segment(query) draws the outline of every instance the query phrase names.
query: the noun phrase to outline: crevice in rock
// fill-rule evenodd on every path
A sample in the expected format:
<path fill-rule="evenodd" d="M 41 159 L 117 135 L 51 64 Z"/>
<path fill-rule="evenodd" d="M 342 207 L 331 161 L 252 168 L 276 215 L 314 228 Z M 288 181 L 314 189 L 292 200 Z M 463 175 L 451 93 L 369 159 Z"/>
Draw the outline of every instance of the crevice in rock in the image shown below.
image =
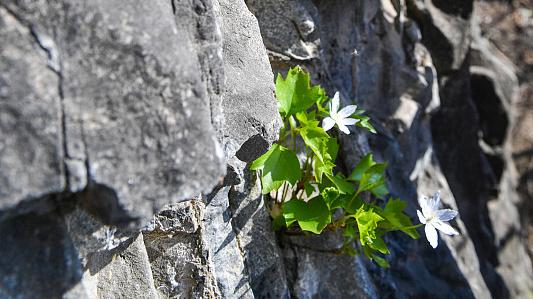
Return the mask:
<path fill-rule="evenodd" d="M 48 67 L 58 76 L 58 84 L 57 88 L 59 97 L 60 117 L 61 141 L 64 158 L 63 167 L 65 191 L 71 190 L 70 181 L 70 172 L 67 164 L 67 160 L 70 159 L 68 151 L 67 140 L 67 131 L 64 89 L 64 84 L 63 67 L 60 55 L 53 39 L 57 39 L 56 35 L 52 38 L 44 36 L 37 32 L 35 30 L 33 26 L 29 25 L 28 27 L 32 36 L 40 48 L 47 54 L 48 60 Z"/>
<path fill-rule="evenodd" d="M 171 5 L 172 7 L 172 11 L 175 16 L 176 14 L 176 6 L 174 2 L 174 0 L 170 0 Z"/>
<path fill-rule="evenodd" d="M 115 225 L 119 227 L 125 227 L 130 224 L 139 220 L 139 219 L 131 215 L 121 203 L 114 189 L 104 184 L 98 183 L 92 183 L 85 189 L 81 195 L 81 204 L 83 208 L 107 225 Z"/>
<path fill-rule="evenodd" d="M 472 98 L 478 112 L 481 137 L 488 145 L 493 146 L 502 145 L 504 142 L 506 137 L 509 124 L 509 118 L 502 103 L 502 99 L 496 94 L 493 82 L 486 76 L 476 74 L 472 74 L 470 77 L 471 92 Z"/>
<path fill-rule="evenodd" d="M 469 19 L 473 11 L 473 5 L 472 1 L 466 1 L 463 3 L 467 3 L 470 5 L 459 4 L 453 1 L 445 0 L 431 0 L 434 6 L 436 7 L 444 13 L 456 16 L 461 16 L 464 20 Z"/>
<path fill-rule="evenodd" d="M 236 157 L 240 160 L 248 163 L 253 161 L 259 157 L 267 151 L 269 147 L 269 143 L 263 137 L 264 135 L 258 134 L 251 137 L 246 141 L 244 142 L 236 153 Z"/>

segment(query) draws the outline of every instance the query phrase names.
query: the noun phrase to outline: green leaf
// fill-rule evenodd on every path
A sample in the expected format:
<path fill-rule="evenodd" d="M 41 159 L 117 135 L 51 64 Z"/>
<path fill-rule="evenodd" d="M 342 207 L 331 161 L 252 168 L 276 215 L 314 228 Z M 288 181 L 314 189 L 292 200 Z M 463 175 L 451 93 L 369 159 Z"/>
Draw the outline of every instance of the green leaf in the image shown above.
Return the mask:
<path fill-rule="evenodd" d="M 338 155 L 339 146 L 336 139 L 331 137 L 320 127 L 318 127 L 318 122 L 311 121 L 304 124 L 302 123 L 303 126 L 300 130 L 300 134 L 305 143 L 313 152 L 316 157 L 313 160 L 313 169 L 315 177 L 318 182 L 321 182 L 323 174 L 333 174 L 333 169 L 335 166 L 334 161 Z"/>
<path fill-rule="evenodd" d="M 372 255 L 372 260 L 374 260 L 380 267 L 385 268 L 389 268 L 390 266 L 387 260 L 375 254 Z"/>
<path fill-rule="evenodd" d="M 348 178 L 348 180 L 360 182 L 359 192 L 368 190 L 372 192 L 376 197 L 380 198 L 384 198 L 389 192 L 385 184 L 385 181 L 383 177 L 386 164 L 384 163 L 376 163 L 373 159 L 371 152 L 361 159 Z"/>
<path fill-rule="evenodd" d="M 283 213 L 287 226 L 297 221 L 302 230 L 318 234 L 331 222 L 331 214 L 328 207 L 323 198 L 320 196 L 314 198 L 307 202 L 301 201 L 303 200 L 293 199 L 283 204 Z"/>
<path fill-rule="evenodd" d="M 341 194 L 351 194 L 355 193 L 354 186 L 339 174 L 334 175 L 326 174 L 326 176 L 337 188 Z"/>
<path fill-rule="evenodd" d="M 387 203 L 381 215 L 390 223 L 390 229 L 396 230 L 400 230 L 408 235 L 413 239 L 417 239 L 420 237 L 418 233 L 414 227 L 409 216 L 408 216 L 403 212 L 408 203 L 400 199 L 390 199 Z"/>
<path fill-rule="evenodd" d="M 352 116 L 364 114 L 362 113 L 365 113 L 365 110 L 361 109 L 357 109 L 353 114 Z"/>
<path fill-rule="evenodd" d="M 324 89 L 320 86 L 315 86 L 318 87 L 317 96 L 316 100 L 317 106 L 321 106 L 324 102 L 329 101 L 329 97 L 326 94 L 325 89 Z"/>
<path fill-rule="evenodd" d="M 358 196 L 352 199 L 352 197 L 351 197 L 348 199 L 343 201 L 343 206 L 345 210 L 348 214 L 355 214 L 364 204 L 363 200 Z"/>
<path fill-rule="evenodd" d="M 305 181 L 304 184 L 304 188 L 306 196 L 309 197 L 313 194 L 314 191 L 315 193 L 315 188 L 308 182 L 310 181 Z"/>
<path fill-rule="evenodd" d="M 337 188 L 332 187 L 328 187 L 323 190 L 322 190 L 321 194 L 325 202 L 328 206 L 330 210 L 337 209 L 335 208 L 341 207 L 341 205 L 339 201 L 340 196 L 339 191 Z"/>
<path fill-rule="evenodd" d="M 373 156 L 370 152 L 362 158 L 358 164 L 354 169 L 348 178 L 349 179 L 355 181 L 359 181 L 361 180 L 364 173 L 371 167 L 377 163 L 373 160 Z"/>
<path fill-rule="evenodd" d="M 355 114 L 357 115 L 353 115 L 352 117 L 359 120 L 355 125 L 361 128 L 364 128 L 371 132 L 372 133 L 377 133 L 375 129 L 371 123 L 370 122 L 370 118 L 367 116 L 359 115 Z"/>
<path fill-rule="evenodd" d="M 357 255 L 357 251 L 352 245 L 348 243 L 349 244 L 343 244 L 343 245 L 341 249 L 342 253 L 347 254 L 345 255 L 351 256 L 353 257 Z"/>
<path fill-rule="evenodd" d="M 376 251 L 371 248 L 368 246 L 363 246 L 363 251 L 365 255 L 366 256 L 371 260 L 375 261 L 380 267 L 387 268 L 389 267 L 389 264 L 387 260 L 377 255 Z"/>
<path fill-rule="evenodd" d="M 306 112 L 300 112 L 296 113 L 296 119 L 298 120 L 302 127 L 309 125 L 312 126 L 318 126 L 319 122 L 320 121 L 316 120 L 316 112 L 314 111 L 312 111 L 308 113 Z"/>
<path fill-rule="evenodd" d="M 299 161 L 295 153 L 278 144 L 274 144 L 267 152 L 257 159 L 251 164 L 250 169 L 255 170 L 262 170 L 261 179 L 263 189 L 261 193 L 266 194 L 273 190 L 277 189 L 286 181 L 293 185 L 301 178 L 301 173 Z"/>
<path fill-rule="evenodd" d="M 383 218 L 371 209 L 367 211 L 364 210 L 364 207 L 361 207 L 355 215 L 360 235 L 360 241 L 362 245 L 372 244 L 376 238 L 376 230 L 379 222 L 383 220 Z"/>
<path fill-rule="evenodd" d="M 327 141 L 327 154 L 328 152 L 330 159 L 331 157 L 331 161 L 335 161 L 336 157 L 337 158 L 339 147 L 339 145 L 336 138 L 330 137 Z"/>
<path fill-rule="evenodd" d="M 281 213 L 279 216 L 275 217 L 272 221 L 273 229 L 276 231 L 280 229 L 286 225 L 284 217 Z"/>
<path fill-rule="evenodd" d="M 375 250 L 376 250 L 384 254 L 388 254 L 390 253 L 384 241 L 381 237 L 377 236 L 376 237 L 372 242 L 373 243 L 369 243 L 368 246 Z"/>
<path fill-rule="evenodd" d="M 276 94 L 279 104 L 280 112 L 285 116 L 289 116 L 301 111 L 304 111 L 312 106 L 321 96 L 321 88 L 317 86 L 312 87 L 310 83 L 310 78 L 308 73 L 304 72 L 299 66 L 292 68 L 289 70 L 285 79 L 279 73 L 276 80 Z"/>
<path fill-rule="evenodd" d="M 329 141 L 331 137 L 320 127 L 318 127 L 318 122 L 307 122 L 300 130 L 300 134 L 305 143 L 314 153 L 322 162 L 329 161 L 333 160 L 331 156 L 328 151 L 328 145 L 332 146 Z"/>
<path fill-rule="evenodd" d="M 333 169 L 336 165 L 334 163 L 330 161 L 326 161 L 325 165 L 321 160 L 317 159 L 313 159 L 313 173 L 317 182 L 321 183 L 324 173 L 333 173 Z"/>
<path fill-rule="evenodd" d="M 355 228 L 356 224 L 356 221 L 352 218 L 348 218 L 345 223 L 345 227 L 343 232 L 343 236 L 349 238 L 354 238 L 352 239 L 358 238 L 357 231 Z"/>
<path fill-rule="evenodd" d="M 387 188 L 385 184 L 381 185 L 380 185 L 370 190 L 375 196 L 382 199 L 388 194 L 389 194 L 389 190 Z"/>
<path fill-rule="evenodd" d="M 358 192 L 361 192 L 378 188 L 385 184 L 384 173 L 386 167 L 386 163 L 377 163 L 366 170 L 362 177 L 359 185 Z"/>

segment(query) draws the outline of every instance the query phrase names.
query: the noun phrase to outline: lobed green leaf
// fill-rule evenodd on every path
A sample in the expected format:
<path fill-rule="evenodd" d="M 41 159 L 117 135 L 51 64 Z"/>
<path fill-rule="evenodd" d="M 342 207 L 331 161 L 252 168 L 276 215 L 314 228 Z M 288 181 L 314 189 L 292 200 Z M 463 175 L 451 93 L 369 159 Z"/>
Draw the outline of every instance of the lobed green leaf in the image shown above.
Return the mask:
<path fill-rule="evenodd" d="M 409 217 L 403 212 L 407 205 L 407 202 L 399 199 L 390 199 L 387 203 L 381 214 L 390 224 L 390 230 L 399 230 L 410 236 L 411 238 L 415 239 L 419 238 L 419 235 L 411 221 L 410 217 Z"/>
<path fill-rule="evenodd" d="M 366 170 L 362 177 L 358 188 L 358 192 L 361 192 L 369 190 L 373 190 L 381 187 L 385 185 L 384 172 L 386 167 L 386 163 L 377 163 Z"/>
<path fill-rule="evenodd" d="M 371 209 L 367 211 L 364 210 L 364 207 L 361 207 L 355 215 L 360 236 L 360 241 L 362 245 L 372 244 L 377 237 L 376 234 L 376 230 L 378 226 L 378 222 L 382 221 L 384 219 L 380 215 L 376 213 Z"/>
<path fill-rule="evenodd" d="M 318 99 L 322 97 L 324 92 L 319 86 L 311 86 L 309 74 L 303 71 L 300 67 L 297 66 L 290 69 L 287 74 L 286 79 L 279 73 L 276 80 L 276 95 L 279 105 L 279 109 L 282 115 L 286 117 L 290 116 L 298 112 L 304 111 L 311 107 L 316 101 Z"/>
<path fill-rule="evenodd" d="M 262 170 L 261 176 L 262 190 L 262 194 L 267 194 L 271 191 L 277 189 L 286 181 L 293 185 L 301 178 L 301 173 L 299 161 L 295 153 L 284 147 L 278 144 L 274 144 L 267 152 L 254 161 L 250 164 L 250 169 L 255 170 Z"/>
<path fill-rule="evenodd" d="M 331 222 L 331 214 L 327 205 L 322 197 L 318 196 L 306 202 L 301 200 L 293 199 L 283 204 L 283 214 L 287 227 L 296 221 L 302 230 L 318 234 Z"/>
<path fill-rule="evenodd" d="M 349 179 L 355 181 L 361 181 L 363 174 L 371 167 L 377 163 L 373 160 L 373 156 L 370 152 L 369 154 L 365 155 L 356 166 L 348 178 Z"/>

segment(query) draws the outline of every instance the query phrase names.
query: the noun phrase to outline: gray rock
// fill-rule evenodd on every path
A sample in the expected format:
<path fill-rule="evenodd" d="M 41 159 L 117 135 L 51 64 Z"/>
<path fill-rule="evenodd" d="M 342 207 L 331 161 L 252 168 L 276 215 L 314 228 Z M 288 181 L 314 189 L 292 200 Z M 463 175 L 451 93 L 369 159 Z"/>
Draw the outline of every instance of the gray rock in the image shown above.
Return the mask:
<path fill-rule="evenodd" d="M 118 247 L 123 243 L 129 241 L 138 234 L 122 230 L 116 227 L 107 225 L 100 220 L 96 218 L 80 207 L 76 207 L 63 216 L 63 220 L 65 224 L 71 240 L 76 249 L 79 259 L 85 268 L 90 256 L 97 253 L 106 253 Z"/>
<path fill-rule="evenodd" d="M 246 169 L 245 163 L 234 162 L 234 166 L 241 178 L 239 183 L 232 186 L 228 193 L 229 207 L 232 217 L 232 222 L 238 244 L 242 251 L 251 289 L 255 298 L 290 298 L 282 256 L 278 246 L 269 214 L 265 206 L 264 197 L 261 193 L 260 184 L 255 172 Z"/>
<path fill-rule="evenodd" d="M 316 29 L 318 16 L 318 11 L 310 1 L 288 1 L 284 0 L 274 2 L 268 1 L 246 0 L 247 4 L 258 19 L 265 45 L 269 49 L 278 53 L 281 53 L 291 58 L 299 60 L 306 60 L 318 57 L 318 52 L 319 40 Z M 279 29 L 284 27 L 284 31 Z"/>
<path fill-rule="evenodd" d="M 283 241 L 283 253 L 292 295 L 298 298 L 379 298 L 377 291 L 365 266 L 361 261 L 361 257 L 351 257 L 347 255 L 340 254 L 339 250 L 342 246 L 343 240 L 340 234 L 330 232 L 315 236 L 287 236 Z"/>
<path fill-rule="evenodd" d="M 203 213 L 204 207 L 201 202 L 193 200 L 166 207 L 163 211 L 154 218 L 154 225 L 148 230 L 143 232 L 146 249 L 157 292 L 161 298 L 212 298 L 220 296 L 213 275 L 213 271 L 206 246 L 203 240 Z M 172 222 L 167 220 L 172 217 Z"/>
<path fill-rule="evenodd" d="M 197 47 L 186 29 L 188 19 L 175 17 L 171 2 L 154 4 L 113 1 L 101 1 L 88 4 L 76 3 L 59 3 L 52 5 L 33 3 L 14 3 L 9 1 L 2 5 L 3 35 L 10 40 L 16 40 L 32 54 L 16 62 L 17 49 L 2 47 L 3 63 L 12 64 L 13 76 L 8 79 L 29 84 L 29 88 L 2 79 L 3 103 L 2 114 L 9 113 L 11 121 L 3 117 L 2 133 L 3 147 L 2 164 L 14 165 L 10 173 L 3 173 L 2 190 L 10 190 L 1 196 L 3 205 L 8 208 L 27 198 L 54 192 L 86 190 L 87 198 L 98 198 L 102 200 L 85 200 L 85 207 L 108 223 L 123 224 L 136 220 L 137 228 L 165 204 L 191 198 L 198 193 L 210 191 L 224 172 L 223 157 L 211 119 L 222 115 L 211 116 L 210 100 L 202 76 L 198 56 L 210 54 L 197 52 Z M 22 180 L 14 180 L 27 158 L 33 162 L 37 176 Z M 12 102 L 20 98 L 31 101 L 42 94 L 44 100 L 38 105 L 30 105 L 24 101 Z M 25 133 L 13 134 L 13 125 L 30 130 Z M 24 152 L 33 147 L 39 148 L 33 158 Z M 206 20 L 204 30 L 211 28 L 213 20 Z M 54 89 L 39 90 L 44 83 Z M 24 192 L 20 191 L 22 183 L 28 186 Z M 211 149 L 197 152 L 195 148 Z"/>
<path fill-rule="evenodd" d="M 471 19 L 473 8 L 473 0 L 451 2 L 426 0 L 410 0 L 409 12 L 421 26 L 422 41 L 426 47 L 430 50 L 435 66 L 439 72 L 446 72 L 460 70 L 469 52 L 472 39 L 470 32 Z"/>
<path fill-rule="evenodd" d="M 442 36 L 435 32 L 426 32 L 426 42 L 434 59 L 452 65 L 460 65 L 455 72 L 450 72 L 449 68 L 437 66 L 440 78 L 440 93 L 442 108 L 431 121 L 435 152 L 447 181 L 456 199 L 459 211 L 475 247 L 482 276 L 494 298 L 525 297 L 531 285 L 527 280 L 531 281 L 531 261 L 526 255 L 525 248 L 519 244 L 519 223 L 508 219 L 519 219 L 516 208 L 517 196 L 513 181 L 518 180 L 515 176 L 513 161 L 508 150 L 508 128 L 514 115 L 511 107 L 517 93 L 517 80 L 512 66 L 495 47 L 481 37 L 476 23 L 478 19 L 472 17 L 472 3 L 468 1 L 459 1 L 447 7 L 441 3 L 433 8 L 426 2 L 427 8 L 431 15 L 445 16 L 449 23 L 449 27 L 439 26 L 444 30 L 449 31 L 449 35 L 459 28 L 463 27 L 464 34 L 471 35 L 472 43 L 468 45 L 470 53 L 460 64 L 454 64 L 459 61 L 441 50 L 436 49 L 433 41 L 442 40 Z M 472 21 L 472 26 L 459 26 L 463 19 Z M 512 250 L 514 258 L 520 257 L 521 263 L 516 263 L 508 254 Z M 427 28 L 427 19 L 421 19 L 422 26 Z M 463 46 L 454 45 L 453 48 L 462 51 Z"/>
<path fill-rule="evenodd" d="M 239 150 L 256 152 L 255 157 L 251 156 L 252 161 L 268 149 L 263 142 L 263 148 L 257 148 L 257 143 L 244 143 L 258 134 L 267 142 L 271 143 L 277 139 L 281 123 L 274 94 L 274 80 L 260 33 L 257 21 L 247 8 L 243 0 L 219 0 L 219 10 L 215 10 L 223 36 L 223 47 L 224 67 L 226 78 L 222 100 L 222 107 L 225 119 L 223 143 L 227 161 Z"/>
<path fill-rule="evenodd" d="M 388 184 L 393 195 L 409 200 L 408 213 L 414 216 L 417 195 L 442 189 L 445 204 L 459 209 L 461 216 L 455 224 L 463 234 L 455 238 L 445 237 L 436 253 L 422 241 L 410 242 L 400 236 L 391 238 L 391 264 L 395 271 L 383 271 L 367 265 L 380 297 L 406 298 L 436 296 L 440 298 L 454 297 L 469 298 L 506 297 L 506 286 L 514 294 L 518 284 L 526 286 L 522 279 L 505 278 L 494 267 L 494 257 L 500 254 L 491 242 L 489 214 L 502 215 L 485 205 L 489 189 L 497 185 L 496 176 L 490 173 L 490 160 L 485 158 L 477 159 L 482 153 L 478 144 L 478 112 L 489 107 L 490 111 L 507 119 L 508 103 L 512 102 L 516 80 L 511 69 L 501 60 L 482 53 L 495 53 L 490 47 L 477 39 L 471 44 L 472 1 L 457 1 L 450 3 L 443 1 L 394 1 L 324 2 L 312 4 L 308 1 L 295 1 L 282 5 L 276 1 L 251 1 L 247 4 L 257 16 L 275 71 L 284 73 L 291 65 L 303 64 L 311 73 L 316 81 L 326 87 L 330 94 L 340 90 L 345 104 L 357 103 L 367 110 L 379 132 L 370 138 L 358 133 L 341 137 L 343 164 L 340 169 L 349 171 L 369 149 L 373 150 L 377 159 L 389 161 Z M 483 63 L 485 68 L 469 68 L 475 73 L 486 76 L 503 70 L 503 76 L 491 75 L 497 93 L 506 103 L 495 105 L 487 103 L 476 111 L 471 100 L 468 66 Z M 294 289 L 314 286 L 293 278 L 309 271 L 299 266 L 301 272 L 294 270 L 299 263 L 312 263 L 328 255 L 318 253 L 310 260 L 304 260 L 305 255 L 290 253 L 293 264 L 287 263 L 290 286 Z M 298 20 L 308 18 L 313 19 L 315 40 L 295 33 Z M 311 42 L 319 55 L 303 58 L 290 55 L 292 49 Z M 326 267 L 315 267 L 316 276 L 328 276 Z M 520 267 L 517 271 L 528 278 L 529 274 Z M 513 246 L 521 257 L 525 257 L 524 251 Z M 290 249 L 298 253 L 298 245 L 290 244 Z M 507 210 L 511 215 L 513 205 L 507 202 Z M 492 127 L 507 128 L 497 121 Z M 412 16 L 418 24 L 406 18 Z M 337 266 L 340 261 L 329 261 Z"/>
<path fill-rule="evenodd" d="M 480 36 L 470 1 L 414 0 L 353 1 L 223 0 L 176 0 L 164 2 L 92 1 L 57 1 L 53 3 L 6 0 L 0 4 L 0 39 L 0 92 L 0 284 L 0 298 L 318 298 L 491 298 L 528 298 L 533 278 L 531 263 L 523 244 L 516 186 L 518 177 L 510 150 L 508 130 L 514 126 L 517 83 L 514 67 L 489 43 Z M 344 105 L 356 103 L 366 109 L 379 133 L 371 136 L 358 129 L 340 137 L 342 147 L 338 170 L 347 172 L 371 149 L 377 160 L 388 161 L 387 184 L 393 195 L 408 200 L 407 213 L 415 217 L 416 197 L 440 189 L 444 205 L 459 210 L 460 214 L 451 224 L 462 234 L 455 237 L 441 236 L 439 247 L 434 251 L 423 238 L 415 242 L 400 234 L 388 236 L 390 269 L 381 269 L 363 258 L 337 254 L 343 238 L 334 232 L 315 236 L 275 233 L 255 174 L 246 167 L 275 141 L 281 124 L 274 96 L 272 69 L 278 73 L 298 64 L 311 71 L 314 82 L 322 84 L 330 95 L 339 90 Z"/>
<path fill-rule="evenodd" d="M 63 191 L 66 185 L 63 166 L 64 152 L 62 145 L 62 131 L 61 108 L 58 89 L 59 79 L 56 73 L 47 66 L 47 52 L 40 46 L 29 27 L 15 14 L 5 8 L 3 3 L 0 7 L 0 37 L 2 41 L 0 48 L 0 66 L 1 70 L 0 79 L 0 169 L 0 211 L 12 209 L 20 203 L 44 196 L 50 193 L 57 193 Z"/>
<path fill-rule="evenodd" d="M 206 200 L 205 221 L 204 219 L 205 230 L 202 236 L 206 244 L 214 269 L 214 273 L 221 296 L 227 298 L 253 298 L 252 290 L 249 281 L 249 277 L 244 260 L 244 253 L 233 227 L 231 215 L 229 208 L 228 194 L 230 187 L 226 186 L 216 190 L 214 194 L 207 197 Z"/>
<path fill-rule="evenodd" d="M 147 252 L 143 242 L 143 235 L 140 234 L 126 242 L 116 249 L 105 252 L 101 252 L 91 255 L 83 279 L 89 298 L 142 298 L 159 299 L 155 286 L 152 275 L 152 270 Z"/>
<path fill-rule="evenodd" d="M 527 253 L 527 246 L 524 246 L 520 213 L 521 205 L 516 185 L 519 179 L 511 148 L 513 136 L 508 132 L 516 122 L 518 112 L 514 108 L 518 99 L 519 88 L 515 68 L 510 60 L 506 57 L 490 42 L 481 35 L 479 26 L 473 26 L 472 60 L 470 68 L 473 97 L 479 116 L 481 150 L 488 160 L 492 171 L 497 181 L 498 194 L 496 198 L 488 202 L 488 216 L 492 225 L 494 243 L 498 249 L 495 270 L 505 283 L 511 298 L 527 298 L 533 289 L 533 268 L 531 258 Z M 480 17 L 475 11 L 474 17 L 475 25 Z"/>

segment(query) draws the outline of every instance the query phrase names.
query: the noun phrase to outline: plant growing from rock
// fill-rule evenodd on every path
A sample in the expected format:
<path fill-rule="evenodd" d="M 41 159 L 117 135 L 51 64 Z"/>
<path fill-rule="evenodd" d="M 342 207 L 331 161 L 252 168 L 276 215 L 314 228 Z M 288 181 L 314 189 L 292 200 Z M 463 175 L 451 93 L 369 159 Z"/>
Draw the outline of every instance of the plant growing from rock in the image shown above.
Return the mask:
<path fill-rule="evenodd" d="M 338 93 L 330 100 L 322 87 L 311 85 L 309 75 L 298 66 L 289 70 L 285 79 L 279 74 L 276 81 L 276 95 L 283 124 L 278 141 L 263 155 L 250 164 L 250 168 L 258 172 L 262 186 L 262 194 L 269 194 L 272 201 L 271 213 L 275 228 L 298 229 L 315 234 L 319 234 L 326 230 L 341 230 L 345 240 L 341 249 L 344 253 L 352 255 L 361 253 L 383 267 L 388 267 L 388 261 L 381 255 L 390 254 L 384 239 L 385 234 L 399 230 L 414 239 L 420 238 L 416 230 L 419 225 L 413 225 L 409 217 L 404 213 L 407 203 L 401 199 L 391 198 L 387 189 L 384 176 L 387 164 L 374 161 L 372 154 L 365 155 L 348 175 L 334 171 L 336 166 L 335 162 L 339 149 L 339 144 L 336 138 L 329 133 L 335 125 L 342 133 L 349 134 L 348 126 L 354 126 L 376 133 L 367 116 L 354 105 L 340 109 Z"/>

